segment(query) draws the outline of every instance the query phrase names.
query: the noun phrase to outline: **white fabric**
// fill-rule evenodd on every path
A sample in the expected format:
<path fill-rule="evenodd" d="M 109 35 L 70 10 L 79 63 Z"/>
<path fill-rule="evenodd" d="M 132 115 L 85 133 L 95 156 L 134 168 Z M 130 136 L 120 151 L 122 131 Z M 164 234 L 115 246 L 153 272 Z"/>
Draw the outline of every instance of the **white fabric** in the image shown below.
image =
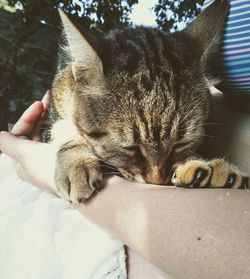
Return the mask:
<path fill-rule="evenodd" d="M 88 221 L 76 209 L 69 209 L 68 204 L 51 194 L 42 191 L 33 186 L 18 179 L 11 162 L 5 155 L 0 155 L 0 279 L 7 279 L 106 279 L 127 278 L 125 259 L 125 254 L 123 244 L 109 235 L 101 229 Z"/>

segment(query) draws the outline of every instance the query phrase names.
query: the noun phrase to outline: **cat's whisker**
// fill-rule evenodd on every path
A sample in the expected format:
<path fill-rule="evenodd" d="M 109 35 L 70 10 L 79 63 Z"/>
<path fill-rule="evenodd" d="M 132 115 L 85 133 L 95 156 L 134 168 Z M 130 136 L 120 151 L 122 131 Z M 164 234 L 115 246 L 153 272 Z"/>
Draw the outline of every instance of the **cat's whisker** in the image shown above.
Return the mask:
<path fill-rule="evenodd" d="M 183 117 L 181 123 L 184 123 L 189 116 L 192 115 L 195 110 L 198 110 L 196 109 L 200 107 L 199 106 L 209 97 L 205 95 L 204 97 L 199 100 L 199 102 L 193 103 L 188 106 L 188 109 L 190 111 L 186 114 L 184 118 Z"/>
<path fill-rule="evenodd" d="M 115 168 L 110 168 L 108 167 L 106 168 L 112 171 L 117 171 L 117 169 Z"/>
<path fill-rule="evenodd" d="M 104 164 L 104 165 L 110 168 L 116 169 L 116 167 L 107 163 Z"/>
<path fill-rule="evenodd" d="M 117 168 L 113 166 L 106 164 L 100 164 L 100 167 L 102 167 L 112 170 L 117 171 Z"/>
<path fill-rule="evenodd" d="M 225 123 L 204 123 L 203 126 L 207 126 L 211 125 L 212 127 L 212 125 L 221 126 L 219 125 L 223 126 L 227 124 Z"/>
<path fill-rule="evenodd" d="M 205 134 L 200 135 L 203 137 L 214 138 L 216 138 L 214 136 Z"/>
<path fill-rule="evenodd" d="M 214 138 L 214 136 L 201 133 L 195 134 L 197 133 L 193 133 L 191 134 L 190 135 L 190 136 L 195 138 L 199 137 L 203 137 Z"/>
<path fill-rule="evenodd" d="M 197 108 L 198 106 L 199 108 L 199 105 L 207 99 L 209 98 L 209 95 L 204 95 L 203 98 L 199 99 L 198 102 L 196 100 L 194 103 L 192 102 L 189 104 L 188 109 L 192 108 L 193 110 Z"/>

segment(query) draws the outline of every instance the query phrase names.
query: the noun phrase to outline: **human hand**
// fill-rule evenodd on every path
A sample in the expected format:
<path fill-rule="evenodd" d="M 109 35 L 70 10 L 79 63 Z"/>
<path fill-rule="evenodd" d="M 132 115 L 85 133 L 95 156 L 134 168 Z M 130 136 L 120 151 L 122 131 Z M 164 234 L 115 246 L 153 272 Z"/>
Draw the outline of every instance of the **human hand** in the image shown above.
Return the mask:
<path fill-rule="evenodd" d="M 54 178 L 55 152 L 53 147 L 49 144 L 40 142 L 40 125 L 47 112 L 50 100 L 50 92 L 48 91 L 41 101 L 37 101 L 30 106 L 23 114 L 17 122 L 10 133 L 5 131 L 0 132 L 0 150 L 11 158 L 18 176 L 21 179 L 34 185 L 55 193 Z"/>

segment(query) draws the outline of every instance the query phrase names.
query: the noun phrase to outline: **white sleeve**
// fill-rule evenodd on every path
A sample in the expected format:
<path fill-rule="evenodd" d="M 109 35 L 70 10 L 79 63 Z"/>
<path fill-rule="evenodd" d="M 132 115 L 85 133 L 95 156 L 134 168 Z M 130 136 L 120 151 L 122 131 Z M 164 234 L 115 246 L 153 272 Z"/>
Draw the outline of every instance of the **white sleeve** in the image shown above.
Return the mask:
<path fill-rule="evenodd" d="M 0 278 L 13 279 L 112 279 L 118 278 L 123 279 L 127 278 L 125 259 L 125 254 L 123 244 L 83 217 L 77 210 L 69 208 L 68 204 L 52 194 L 44 192 L 33 186 L 18 179 L 10 161 L 5 155 L 0 155 L 0 248 Z"/>

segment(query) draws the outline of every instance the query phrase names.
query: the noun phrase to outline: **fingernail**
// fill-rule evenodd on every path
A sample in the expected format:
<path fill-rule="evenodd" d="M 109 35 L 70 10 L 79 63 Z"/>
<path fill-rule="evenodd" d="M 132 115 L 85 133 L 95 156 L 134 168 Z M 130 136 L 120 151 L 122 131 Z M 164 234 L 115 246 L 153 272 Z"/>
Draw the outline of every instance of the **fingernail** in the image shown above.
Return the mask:
<path fill-rule="evenodd" d="M 30 113 L 32 111 L 36 110 L 38 105 L 39 103 L 39 105 L 43 103 L 40 101 L 36 101 L 34 102 L 29 106 L 31 107 L 28 107 L 26 111 L 23 113 Z"/>
<path fill-rule="evenodd" d="M 41 101 L 36 101 L 31 105 L 33 106 L 39 103 L 41 103 Z"/>
<path fill-rule="evenodd" d="M 45 95 L 51 96 L 52 92 L 52 90 L 51 89 L 47 90 L 47 91 Z"/>
<path fill-rule="evenodd" d="M 42 99 L 42 101 L 46 101 L 44 100 L 48 101 L 47 100 L 49 101 L 51 97 L 52 92 L 50 91 L 52 90 L 47 90 Z"/>

